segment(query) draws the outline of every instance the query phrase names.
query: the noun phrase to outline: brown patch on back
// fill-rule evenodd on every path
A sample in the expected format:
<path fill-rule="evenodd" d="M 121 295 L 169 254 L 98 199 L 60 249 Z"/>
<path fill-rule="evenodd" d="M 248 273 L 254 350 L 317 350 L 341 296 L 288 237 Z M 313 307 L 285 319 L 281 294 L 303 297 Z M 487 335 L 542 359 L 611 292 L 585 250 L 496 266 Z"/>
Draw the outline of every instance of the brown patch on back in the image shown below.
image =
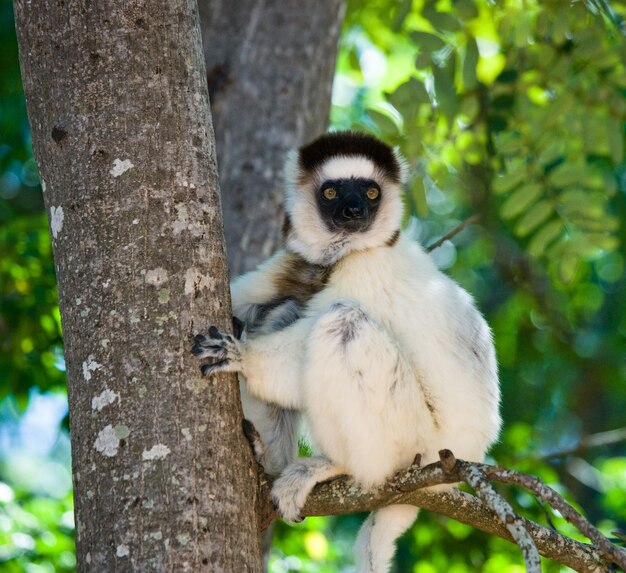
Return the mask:
<path fill-rule="evenodd" d="M 296 301 L 300 307 L 304 307 L 312 297 L 323 289 L 327 283 L 333 268 L 310 263 L 299 255 L 291 252 L 287 252 L 283 266 L 274 280 L 274 284 L 278 292 L 275 298 L 280 299 L 291 298 Z"/>
<path fill-rule="evenodd" d="M 290 232 L 292 229 L 292 225 L 291 220 L 288 213 L 285 213 L 282 228 L 282 235 L 283 241 L 286 241 Z"/>
<path fill-rule="evenodd" d="M 392 247 L 396 244 L 399 239 L 400 235 L 400 230 L 396 230 L 392 236 L 386 241 L 385 245 L 388 247 Z"/>

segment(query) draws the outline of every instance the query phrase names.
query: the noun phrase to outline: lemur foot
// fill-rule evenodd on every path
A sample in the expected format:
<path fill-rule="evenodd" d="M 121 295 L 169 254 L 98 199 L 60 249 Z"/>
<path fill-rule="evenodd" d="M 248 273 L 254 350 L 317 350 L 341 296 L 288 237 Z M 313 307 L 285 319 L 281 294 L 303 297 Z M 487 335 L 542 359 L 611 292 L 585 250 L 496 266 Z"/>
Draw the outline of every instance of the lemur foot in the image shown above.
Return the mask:
<path fill-rule="evenodd" d="M 242 424 L 244 433 L 252 448 L 255 459 L 259 464 L 264 465 L 266 449 L 260 435 L 252 422 L 244 418 Z"/>
<path fill-rule="evenodd" d="M 301 515 L 301 510 L 306 501 L 309 491 L 302 487 L 302 472 L 307 470 L 303 468 L 298 472 L 298 464 L 295 463 L 288 466 L 274 483 L 271 491 L 272 499 L 280 517 L 285 521 L 292 522 L 302 522 L 304 518 Z"/>
<path fill-rule="evenodd" d="M 231 334 L 219 331 L 215 326 L 211 326 L 208 330 L 208 335 L 199 334 L 194 337 L 195 343 L 191 350 L 192 353 L 199 358 L 211 358 L 216 361 L 211 364 L 206 364 L 201 367 L 202 374 L 209 376 L 221 372 L 237 372 L 241 371 L 243 361 L 242 358 L 242 348 L 245 336 L 242 332 L 241 341 Z"/>

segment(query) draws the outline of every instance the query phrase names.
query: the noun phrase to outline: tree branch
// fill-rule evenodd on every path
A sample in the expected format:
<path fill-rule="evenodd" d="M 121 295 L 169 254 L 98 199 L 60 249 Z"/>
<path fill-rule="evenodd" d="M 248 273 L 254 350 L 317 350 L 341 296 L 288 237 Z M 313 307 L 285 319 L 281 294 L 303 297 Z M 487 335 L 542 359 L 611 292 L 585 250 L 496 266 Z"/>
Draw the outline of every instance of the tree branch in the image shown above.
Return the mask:
<path fill-rule="evenodd" d="M 575 454 L 579 454 L 593 448 L 601 447 L 626 442 L 626 429 L 625 427 L 597 433 L 581 437 L 576 444 L 571 447 L 551 452 L 532 458 L 535 461 L 541 461 L 551 459 L 564 457 Z"/>
<path fill-rule="evenodd" d="M 480 219 L 480 215 L 475 214 L 466 219 L 460 223 L 453 229 L 448 233 L 426 248 L 426 252 L 429 253 L 443 245 L 446 241 L 450 240 L 462 231 L 468 226 L 476 222 Z"/>
<path fill-rule="evenodd" d="M 602 553 L 626 571 L 626 551 L 612 544 L 603 534 L 562 498 L 559 494 L 536 477 L 509 470 L 488 468 L 486 472 L 490 479 L 504 483 L 519 485 L 528 489 L 559 512 L 563 517 L 595 544 Z"/>
<path fill-rule="evenodd" d="M 373 491 L 363 491 L 347 476 L 318 484 L 310 495 L 302 511 L 302 516 L 327 516 L 369 511 L 392 504 L 411 504 L 453 519 L 488 533 L 519 544 L 519 534 L 511 532 L 494 511 L 478 497 L 452 488 L 444 491 L 423 490 L 431 486 L 456 483 L 470 480 L 479 491 L 478 481 L 489 480 L 526 486 L 566 517 L 569 508 L 578 515 L 572 522 L 593 540 L 595 544 L 585 544 L 512 513 L 516 529 L 526 530 L 521 534 L 525 547 L 529 546 L 528 537 L 539 554 L 581 572 L 609 572 L 611 562 L 623 567 L 626 551 L 614 545 L 552 490 L 534 477 L 498 467 L 447 458 L 444 450 L 441 462 L 421 467 L 416 463 L 387 482 L 385 486 Z M 262 473 L 260 493 L 261 516 L 264 527 L 278 517 L 270 500 L 271 478 Z M 531 549 L 523 549 L 527 565 L 536 564 L 536 556 Z M 497 504 L 506 503 L 502 497 L 493 490 Z M 552 495 L 540 488 L 538 484 L 551 491 Z"/>
<path fill-rule="evenodd" d="M 528 573 L 541 573 L 540 557 L 535 544 L 521 516 L 517 515 L 503 497 L 496 492 L 489 482 L 488 474 L 478 465 L 465 462 L 457 461 L 449 450 L 443 450 L 440 454 L 443 470 L 447 473 L 456 473 L 474 489 L 478 497 L 496 514 L 507 529 L 522 552 Z"/>

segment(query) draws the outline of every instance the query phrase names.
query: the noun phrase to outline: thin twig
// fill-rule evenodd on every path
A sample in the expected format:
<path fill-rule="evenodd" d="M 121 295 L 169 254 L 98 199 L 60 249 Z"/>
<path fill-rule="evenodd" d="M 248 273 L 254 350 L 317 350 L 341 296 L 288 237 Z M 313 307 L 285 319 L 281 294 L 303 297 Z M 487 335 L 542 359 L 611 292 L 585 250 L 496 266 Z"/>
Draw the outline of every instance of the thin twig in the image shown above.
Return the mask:
<path fill-rule="evenodd" d="M 444 471 L 449 473 L 456 471 L 473 488 L 477 495 L 491 510 L 495 512 L 504 524 L 519 547 L 522 553 L 526 567 L 527 573 L 541 573 L 541 565 L 539 553 L 535 544 L 521 517 L 515 513 L 509 503 L 500 495 L 494 489 L 489 482 L 485 471 L 479 465 L 456 460 L 450 450 L 441 450 L 439 454 Z"/>
<path fill-rule="evenodd" d="M 553 489 L 543 483 L 535 476 L 524 474 L 511 470 L 490 468 L 486 473 L 490 479 L 504 483 L 520 485 L 528 489 L 555 509 L 569 522 L 596 545 L 600 551 L 626 571 L 626 551 L 616 546 L 575 509 L 570 505 Z"/>
<path fill-rule="evenodd" d="M 480 215 L 476 214 L 466 219 L 460 223 L 453 229 L 448 233 L 432 244 L 426 248 L 426 252 L 429 253 L 443 245 L 446 241 L 450 240 L 462 231 L 468 226 L 476 222 L 480 219 Z"/>
<path fill-rule="evenodd" d="M 593 434 L 581 437 L 575 445 L 569 448 L 552 452 L 533 458 L 533 461 L 537 461 L 565 457 L 569 455 L 580 453 L 593 448 L 611 445 L 626 442 L 626 428 L 619 428 L 612 430 Z"/>

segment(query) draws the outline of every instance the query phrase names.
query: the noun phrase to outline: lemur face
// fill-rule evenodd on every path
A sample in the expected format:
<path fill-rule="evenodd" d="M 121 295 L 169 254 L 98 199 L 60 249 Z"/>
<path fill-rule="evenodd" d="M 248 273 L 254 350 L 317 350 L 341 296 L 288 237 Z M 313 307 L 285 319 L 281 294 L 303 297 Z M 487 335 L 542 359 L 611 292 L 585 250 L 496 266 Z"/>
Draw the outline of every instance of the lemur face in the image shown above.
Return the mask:
<path fill-rule="evenodd" d="M 323 182 L 319 189 L 317 196 L 320 214 L 322 219 L 329 231 L 362 232 L 368 230 L 375 219 L 378 208 L 381 202 L 381 192 L 380 185 L 373 179 L 351 177 L 347 179 L 329 179 Z"/>
<path fill-rule="evenodd" d="M 382 245 L 398 234 L 402 216 L 401 186 L 405 171 L 403 159 L 388 146 L 375 138 L 364 134 L 349 132 L 339 132 L 324 135 L 300 149 L 297 155 L 291 157 L 287 165 L 286 207 L 288 222 L 286 237 L 287 247 L 298 253 L 310 262 L 325 265 L 332 264 L 350 252 Z"/>

